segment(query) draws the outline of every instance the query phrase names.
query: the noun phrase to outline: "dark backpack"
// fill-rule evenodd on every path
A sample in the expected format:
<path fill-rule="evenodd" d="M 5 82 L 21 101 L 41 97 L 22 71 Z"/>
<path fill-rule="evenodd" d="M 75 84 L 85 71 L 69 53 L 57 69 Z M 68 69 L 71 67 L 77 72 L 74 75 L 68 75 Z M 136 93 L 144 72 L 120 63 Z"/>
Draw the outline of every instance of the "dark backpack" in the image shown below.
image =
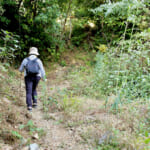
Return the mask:
<path fill-rule="evenodd" d="M 33 75 L 33 76 L 38 74 L 39 72 L 39 65 L 37 61 L 38 58 L 36 58 L 32 60 L 31 61 L 28 57 L 27 59 L 28 61 L 26 65 L 26 71 L 27 75 Z"/>

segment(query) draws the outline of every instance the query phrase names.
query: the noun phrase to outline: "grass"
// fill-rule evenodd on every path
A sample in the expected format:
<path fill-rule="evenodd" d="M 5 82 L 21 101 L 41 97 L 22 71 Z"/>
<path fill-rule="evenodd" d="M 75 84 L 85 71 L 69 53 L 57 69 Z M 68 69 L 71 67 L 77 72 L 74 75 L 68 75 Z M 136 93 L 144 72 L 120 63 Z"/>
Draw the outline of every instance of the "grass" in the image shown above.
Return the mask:
<path fill-rule="evenodd" d="M 72 113 L 80 110 L 81 108 L 81 102 L 82 104 L 81 100 L 78 99 L 78 98 L 71 96 L 73 95 L 67 96 L 69 95 L 64 95 L 63 99 L 59 101 L 61 102 L 59 104 L 61 109 L 66 112 L 70 113 L 71 112 Z"/>

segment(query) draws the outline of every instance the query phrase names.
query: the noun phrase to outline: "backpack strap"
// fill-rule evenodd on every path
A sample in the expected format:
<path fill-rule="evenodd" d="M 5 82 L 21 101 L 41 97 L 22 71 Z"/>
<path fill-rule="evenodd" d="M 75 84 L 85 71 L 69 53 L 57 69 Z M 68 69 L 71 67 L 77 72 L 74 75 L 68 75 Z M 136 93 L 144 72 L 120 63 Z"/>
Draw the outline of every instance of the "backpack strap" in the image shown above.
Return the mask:
<path fill-rule="evenodd" d="M 37 62 L 38 66 L 40 69 L 39 64 L 37 61 L 38 59 L 38 57 L 37 57 L 33 60 Z"/>
<path fill-rule="evenodd" d="M 32 59 L 36 61 L 37 60 L 38 60 L 37 56 L 35 59 Z M 27 60 L 30 61 L 29 57 L 27 57 Z M 32 61 L 32 60 L 31 59 L 31 61 Z"/>
<path fill-rule="evenodd" d="M 38 57 L 37 57 L 33 60 L 37 61 L 38 59 Z"/>
<path fill-rule="evenodd" d="M 38 65 L 39 68 L 39 63 L 37 62 L 38 58 L 37 56 L 35 59 L 32 60 L 35 61 Z"/>
<path fill-rule="evenodd" d="M 29 62 L 30 61 L 29 57 L 25 58 L 27 59 L 26 67 Z"/>

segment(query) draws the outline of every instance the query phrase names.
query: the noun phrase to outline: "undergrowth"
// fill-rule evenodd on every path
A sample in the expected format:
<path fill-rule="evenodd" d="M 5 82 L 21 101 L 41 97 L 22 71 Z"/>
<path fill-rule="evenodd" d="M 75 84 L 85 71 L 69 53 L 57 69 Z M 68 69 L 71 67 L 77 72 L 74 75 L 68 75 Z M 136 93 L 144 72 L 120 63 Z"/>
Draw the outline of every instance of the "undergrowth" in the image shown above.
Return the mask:
<path fill-rule="evenodd" d="M 109 95 L 113 94 L 115 95 L 119 95 L 121 99 L 128 99 L 128 101 L 134 100 L 139 98 L 148 99 L 150 95 L 149 90 L 150 85 L 149 68 L 150 62 L 149 64 L 149 60 L 150 42 L 146 40 L 150 37 L 149 36 L 150 30 L 146 30 L 142 32 L 134 35 L 132 39 L 124 41 L 120 41 L 118 47 L 113 47 L 108 50 L 108 52 L 104 53 L 99 52 L 96 57 L 96 61 L 97 61 L 95 68 L 95 77 L 93 85 L 93 88 L 97 90 L 98 89 L 101 93 L 105 95 Z"/>

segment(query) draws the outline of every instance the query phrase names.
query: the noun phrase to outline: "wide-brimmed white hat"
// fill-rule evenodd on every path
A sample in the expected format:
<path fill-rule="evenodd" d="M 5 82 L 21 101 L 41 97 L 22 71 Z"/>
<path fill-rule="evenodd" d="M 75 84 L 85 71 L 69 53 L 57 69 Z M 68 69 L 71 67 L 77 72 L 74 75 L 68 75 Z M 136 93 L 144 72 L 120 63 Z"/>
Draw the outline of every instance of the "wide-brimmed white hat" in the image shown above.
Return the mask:
<path fill-rule="evenodd" d="M 29 50 L 29 55 L 39 55 L 38 50 L 36 47 L 31 47 Z"/>

